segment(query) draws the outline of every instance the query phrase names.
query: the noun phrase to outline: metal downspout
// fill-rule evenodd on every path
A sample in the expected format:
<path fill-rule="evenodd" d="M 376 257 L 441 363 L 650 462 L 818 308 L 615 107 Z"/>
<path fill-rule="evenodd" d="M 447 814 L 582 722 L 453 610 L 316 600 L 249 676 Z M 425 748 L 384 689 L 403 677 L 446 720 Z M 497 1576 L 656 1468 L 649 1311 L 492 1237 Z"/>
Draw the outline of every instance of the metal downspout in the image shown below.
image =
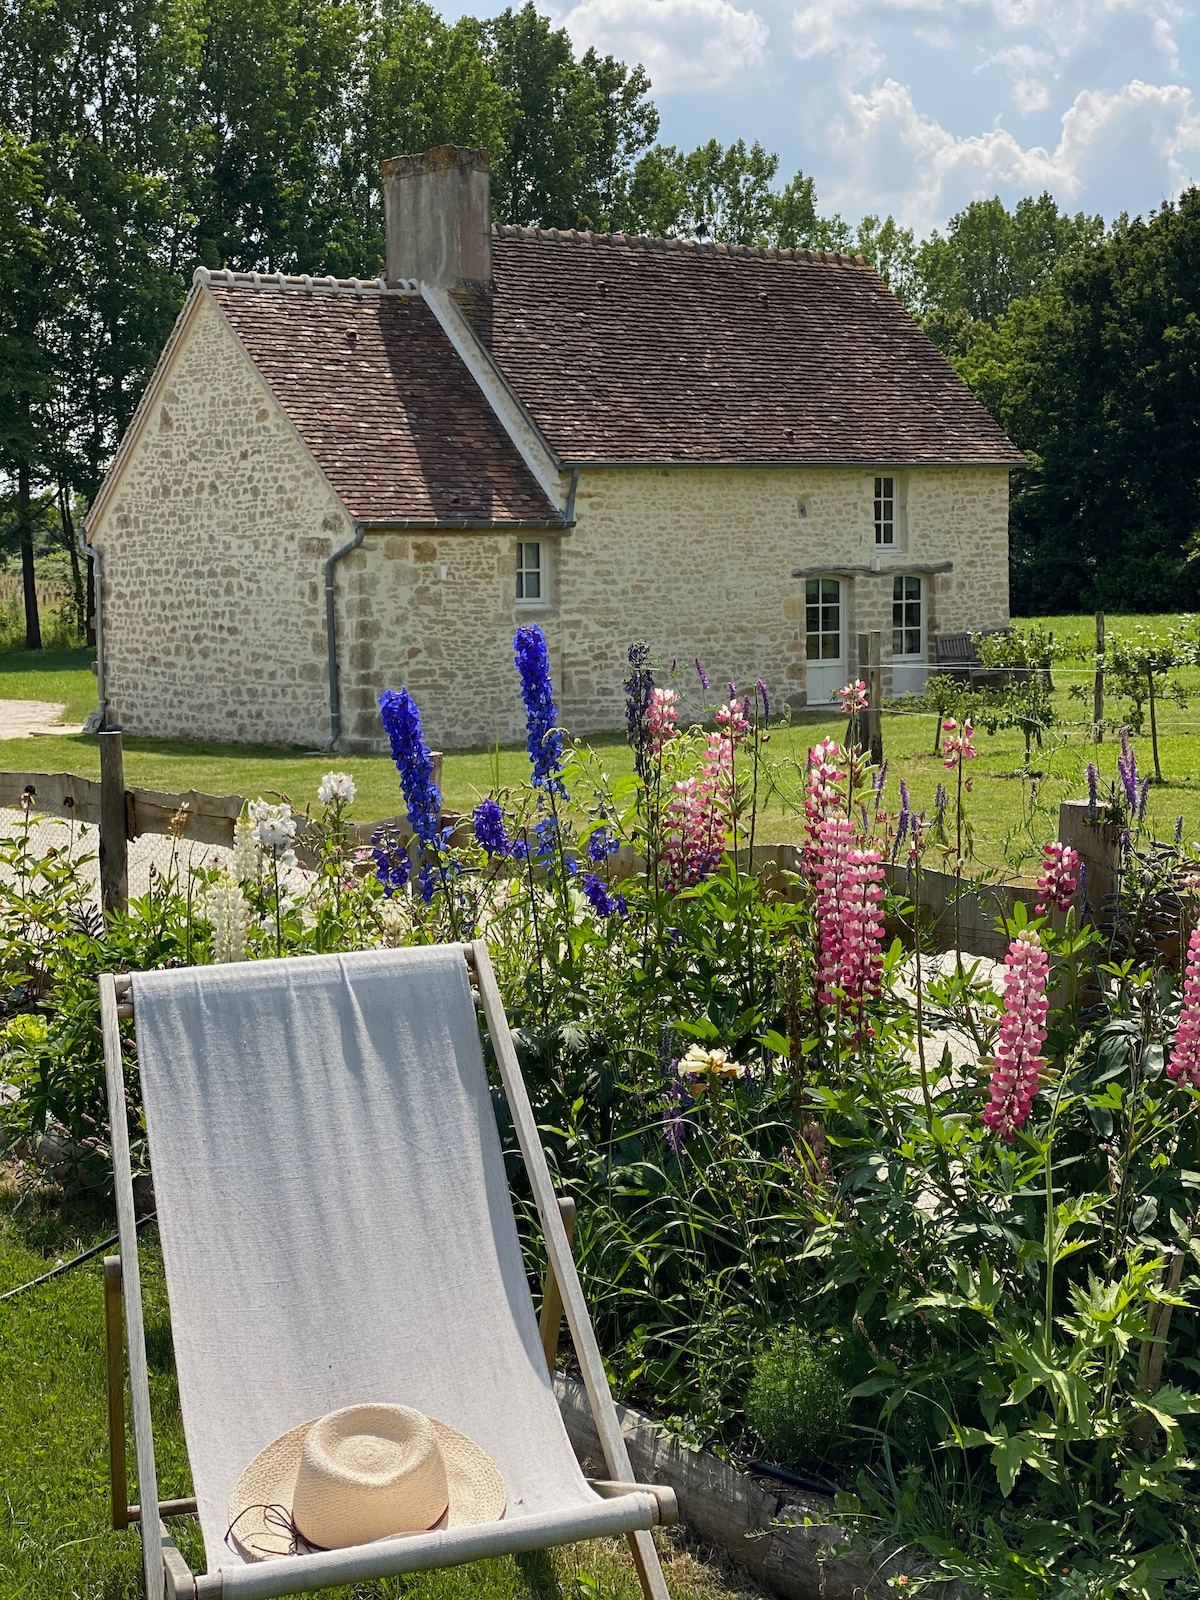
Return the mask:
<path fill-rule="evenodd" d="M 96 667 L 98 706 L 100 718 L 100 732 L 107 728 L 107 715 L 103 623 L 102 553 L 85 540 L 82 529 L 76 529 L 76 542 L 81 552 L 92 565 L 95 603 Z"/>
<path fill-rule="evenodd" d="M 365 524 L 357 521 L 353 523 L 354 535 L 350 541 L 334 551 L 327 559 L 324 567 L 325 583 L 328 671 L 330 699 L 330 735 L 323 748 L 330 751 L 337 743 L 341 735 L 340 682 L 337 655 L 337 640 L 334 569 L 337 563 L 362 544 L 365 533 Z"/>
<path fill-rule="evenodd" d="M 575 503 L 581 468 L 577 464 L 572 470 L 569 484 L 569 488 L 564 513 L 564 520 L 568 526 L 573 525 L 575 520 Z"/>

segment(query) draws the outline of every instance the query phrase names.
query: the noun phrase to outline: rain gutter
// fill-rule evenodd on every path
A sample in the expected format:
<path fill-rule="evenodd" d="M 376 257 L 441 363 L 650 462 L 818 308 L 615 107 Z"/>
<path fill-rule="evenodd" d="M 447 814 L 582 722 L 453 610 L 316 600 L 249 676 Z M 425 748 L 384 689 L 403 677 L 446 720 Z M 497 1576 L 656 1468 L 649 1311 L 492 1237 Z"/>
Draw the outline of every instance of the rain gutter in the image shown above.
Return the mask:
<path fill-rule="evenodd" d="M 331 553 L 324 564 L 328 671 L 330 702 L 330 735 L 323 748 L 330 750 L 336 746 L 341 734 L 340 681 L 337 654 L 337 640 L 334 569 L 339 562 L 362 544 L 366 530 L 366 523 L 355 520 L 353 538 Z"/>
<path fill-rule="evenodd" d="M 98 706 L 101 732 L 107 728 L 107 712 L 103 622 L 102 552 L 91 545 L 84 537 L 84 529 L 76 530 L 76 543 L 81 552 L 92 565 L 95 602 L 96 669 Z"/>

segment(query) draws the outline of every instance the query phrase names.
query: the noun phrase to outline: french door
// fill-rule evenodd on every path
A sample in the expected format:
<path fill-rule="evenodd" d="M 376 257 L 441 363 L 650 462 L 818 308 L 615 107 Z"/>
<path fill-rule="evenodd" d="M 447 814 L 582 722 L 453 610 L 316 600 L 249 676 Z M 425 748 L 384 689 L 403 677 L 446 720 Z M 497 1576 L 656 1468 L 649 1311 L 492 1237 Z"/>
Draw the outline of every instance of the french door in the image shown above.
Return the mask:
<path fill-rule="evenodd" d="M 830 577 L 815 577 L 806 580 L 806 616 L 807 702 L 811 706 L 835 703 L 838 691 L 847 682 L 843 590 L 841 580 Z"/>

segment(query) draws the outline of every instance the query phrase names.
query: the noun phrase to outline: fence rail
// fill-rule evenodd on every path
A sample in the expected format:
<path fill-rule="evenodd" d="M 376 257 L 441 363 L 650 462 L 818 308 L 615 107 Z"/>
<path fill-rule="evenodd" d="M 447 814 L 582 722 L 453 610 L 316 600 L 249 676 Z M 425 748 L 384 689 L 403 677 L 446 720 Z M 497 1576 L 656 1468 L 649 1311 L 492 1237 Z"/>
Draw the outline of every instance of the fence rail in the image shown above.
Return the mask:
<path fill-rule="evenodd" d="M 20 808 L 31 795 L 34 811 L 96 825 L 100 830 L 101 893 L 105 908 L 122 907 L 127 899 L 127 844 L 142 835 L 177 832 L 182 839 L 232 847 L 235 824 L 246 801 L 241 795 L 214 796 L 195 790 L 175 794 L 124 786 L 120 733 L 102 734 L 102 778 L 100 782 L 66 773 L 0 772 L 0 806 Z M 974 882 L 926 867 L 921 874 L 922 919 L 940 949 L 953 945 L 956 921 L 963 947 L 978 955 L 1001 957 L 1007 948 L 1007 937 L 997 926 L 998 918 L 1010 918 L 1019 900 L 1031 911 L 1039 893 L 1032 881 Z M 1087 863 L 1091 904 L 1100 905 L 1112 886 L 1117 847 L 1116 830 L 1086 824 L 1086 802 L 1069 800 L 1060 806 L 1059 837 L 1076 848 Z M 741 850 L 736 854 L 740 868 L 766 877 L 781 895 L 796 897 L 803 874 L 803 845 L 779 842 Z M 412 834 L 406 816 L 397 816 L 376 822 L 349 825 L 351 842 L 366 845 L 380 825 L 394 830 L 402 840 Z M 311 865 L 320 838 L 317 823 L 300 819 L 295 846 L 301 864 Z M 626 845 L 613 857 L 610 870 L 618 877 L 632 875 L 644 865 Z M 904 866 L 887 866 L 889 884 L 902 895 L 912 891 Z M 442 755 L 434 752 L 434 781 L 441 787 Z M 444 813 L 446 823 L 463 822 L 455 813 Z"/>

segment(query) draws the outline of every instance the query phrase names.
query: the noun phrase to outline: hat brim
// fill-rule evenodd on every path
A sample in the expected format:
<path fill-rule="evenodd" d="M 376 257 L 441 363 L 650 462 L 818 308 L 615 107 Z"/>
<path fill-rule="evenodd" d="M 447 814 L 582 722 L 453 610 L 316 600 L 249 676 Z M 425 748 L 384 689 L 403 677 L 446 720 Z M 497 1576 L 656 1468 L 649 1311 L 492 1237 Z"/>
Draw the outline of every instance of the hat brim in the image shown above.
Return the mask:
<path fill-rule="evenodd" d="M 314 1418 L 281 1435 L 257 1455 L 235 1482 L 228 1503 L 229 1529 L 227 1539 L 247 1561 L 271 1560 L 297 1553 L 289 1530 L 295 1486 L 304 1442 L 310 1430 L 320 1418 Z M 494 1461 L 467 1435 L 431 1417 L 445 1467 L 449 1499 L 446 1511 L 432 1529 L 412 1531 L 434 1531 L 495 1521 L 504 1516 L 507 1495 L 504 1480 Z M 412 1532 L 386 1536 L 393 1539 L 412 1536 Z"/>

